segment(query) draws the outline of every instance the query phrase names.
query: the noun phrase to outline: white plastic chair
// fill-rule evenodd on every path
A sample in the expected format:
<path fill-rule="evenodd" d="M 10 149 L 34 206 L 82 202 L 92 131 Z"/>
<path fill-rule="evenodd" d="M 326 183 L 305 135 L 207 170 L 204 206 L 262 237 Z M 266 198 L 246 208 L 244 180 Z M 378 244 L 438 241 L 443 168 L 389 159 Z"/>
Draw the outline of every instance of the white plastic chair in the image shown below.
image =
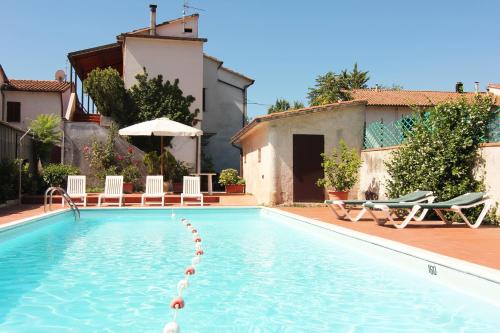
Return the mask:
<path fill-rule="evenodd" d="M 98 198 L 98 205 L 100 208 L 102 199 L 111 198 L 119 198 L 118 204 L 120 208 L 122 206 L 123 198 L 123 176 L 106 176 L 104 193 L 101 193 Z"/>
<path fill-rule="evenodd" d="M 201 203 L 201 206 L 203 206 L 203 194 L 201 193 L 200 186 L 200 177 L 187 176 L 183 176 L 183 191 L 181 195 L 181 206 L 183 206 L 184 200 L 184 198 L 199 198 Z"/>
<path fill-rule="evenodd" d="M 76 175 L 69 175 L 67 181 L 67 188 L 66 192 L 71 199 L 77 198 L 82 200 L 83 205 L 85 208 L 87 204 L 86 181 L 86 176 L 80 175 L 74 176 Z M 62 200 L 62 205 L 64 208 L 65 200 Z"/>
<path fill-rule="evenodd" d="M 144 206 L 146 197 L 147 198 L 157 198 L 161 197 L 161 205 L 164 206 L 165 196 L 166 193 L 163 190 L 163 176 L 159 175 L 161 176 L 147 176 L 146 181 L 146 189 L 144 194 L 142 194 L 141 201 L 141 206 Z"/>

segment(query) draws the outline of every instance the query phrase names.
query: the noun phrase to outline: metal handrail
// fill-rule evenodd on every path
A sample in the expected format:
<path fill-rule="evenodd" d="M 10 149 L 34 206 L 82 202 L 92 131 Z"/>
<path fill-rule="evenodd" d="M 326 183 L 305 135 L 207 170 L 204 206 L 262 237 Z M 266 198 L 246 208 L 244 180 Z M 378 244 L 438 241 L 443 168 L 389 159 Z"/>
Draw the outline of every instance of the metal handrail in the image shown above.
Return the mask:
<path fill-rule="evenodd" d="M 55 192 L 59 192 L 62 198 L 62 200 L 65 200 L 68 204 L 70 208 L 73 212 L 75 217 L 75 221 L 80 219 L 80 212 L 77 206 L 76 205 L 64 189 L 60 187 L 50 187 L 45 191 L 44 200 L 44 212 L 47 212 L 47 201 L 48 197 L 50 199 L 49 204 L 49 210 L 52 210 L 53 195 Z"/>

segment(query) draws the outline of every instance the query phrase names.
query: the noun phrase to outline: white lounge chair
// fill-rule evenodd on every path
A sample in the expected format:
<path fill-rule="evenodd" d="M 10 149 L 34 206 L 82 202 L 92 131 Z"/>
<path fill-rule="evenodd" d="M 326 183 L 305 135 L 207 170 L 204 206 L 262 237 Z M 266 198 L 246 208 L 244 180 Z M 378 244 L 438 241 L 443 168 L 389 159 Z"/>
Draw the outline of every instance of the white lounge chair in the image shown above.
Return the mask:
<path fill-rule="evenodd" d="M 98 198 L 98 206 L 101 206 L 102 199 L 113 198 L 117 198 L 119 207 L 121 207 L 123 202 L 123 176 L 106 176 L 104 193 L 101 193 Z"/>
<path fill-rule="evenodd" d="M 159 175 L 161 176 L 147 176 L 146 181 L 146 190 L 144 194 L 142 194 L 141 205 L 144 206 L 146 197 L 147 198 L 160 198 L 161 196 L 161 205 L 164 206 L 165 196 L 166 193 L 163 190 L 163 176 Z"/>
<path fill-rule="evenodd" d="M 343 220 L 348 219 L 352 222 L 357 222 L 362 218 L 367 211 L 367 209 L 363 204 L 370 203 L 378 204 L 408 202 L 426 202 L 431 203 L 435 200 L 432 195 L 432 191 L 422 191 L 418 190 L 394 199 L 380 200 L 325 200 L 324 203 L 328 205 L 336 217 Z M 352 216 L 350 213 L 352 209 L 361 206 L 361 209 L 356 216 Z M 428 211 L 429 210 L 424 210 L 420 216 L 415 218 L 418 221 L 422 221 Z"/>
<path fill-rule="evenodd" d="M 199 198 L 201 202 L 201 206 L 203 206 L 203 194 L 201 193 L 200 186 L 200 177 L 187 176 L 183 176 L 183 191 L 181 194 L 181 206 L 183 206 L 184 202 L 184 198 Z"/>
<path fill-rule="evenodd" d="M 71 199 L 77 198 L 82 200 L 83 205 L 85 208 L 87 204 L 86 181 L 86 176 L 80 175 L 69 175 L 67 181 L 67 188 L 66 192 Z M 65 200 L 62 200 L 62 205 L 64 208 Z"/>

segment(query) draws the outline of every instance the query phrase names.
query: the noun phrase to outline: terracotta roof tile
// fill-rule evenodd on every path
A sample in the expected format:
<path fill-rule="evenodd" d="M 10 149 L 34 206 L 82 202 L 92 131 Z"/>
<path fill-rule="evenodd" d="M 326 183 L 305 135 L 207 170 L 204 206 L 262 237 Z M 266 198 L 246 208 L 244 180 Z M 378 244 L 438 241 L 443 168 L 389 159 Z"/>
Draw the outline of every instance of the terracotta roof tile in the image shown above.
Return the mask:
<path fill-rule="evenodd" d="M 61 82 L 54 80 L 21 80 L 9 79 L 9 84 L 7 89 L 10 90 L 24 91 L 41 92 L 63 92 L 70 88 L 70 82 Z"/>
<path fill-rule="evenodd" d="M 417 106 L 426 107 L 435 105 L 443 102 L 457 100 L 463 97 L 470 101 L 474 100 L 475 93 L 462 93 L 439 91 L 423 91 L 401 90 L 387 90 L 365 89 L 356 89 L 351 92 L 353 99 L 360 99 L 368 101 L 368 106 Z M 494 97 L 494 105 L 500 105 L 500 97 Z M 487 93 L 479 93 L 484 95 Z"/>
<path fill-rule="evenodd" d="M 500 89 L 500 84 L 494 83 L 490 83 L 488 86 L 488 88 Z"/>

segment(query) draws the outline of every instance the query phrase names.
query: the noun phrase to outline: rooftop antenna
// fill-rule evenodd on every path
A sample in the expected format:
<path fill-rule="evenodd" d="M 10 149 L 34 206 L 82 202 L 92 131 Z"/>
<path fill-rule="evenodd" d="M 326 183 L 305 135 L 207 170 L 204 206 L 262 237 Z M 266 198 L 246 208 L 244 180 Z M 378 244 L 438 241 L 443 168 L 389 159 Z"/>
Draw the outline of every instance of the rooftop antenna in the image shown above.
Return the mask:
<path fill-rule="evenodd" d="M 182 19 L 184 31 L 186 27 L 186 23 L 185 18 L 188 14 L 188 12 L 191 8 L 192 9 L 200 11 L 205 11 L 205 10 L 200 8 L 194 7 L 189 5 L 189 0 L 184 0 L 183 3 Z"/>

